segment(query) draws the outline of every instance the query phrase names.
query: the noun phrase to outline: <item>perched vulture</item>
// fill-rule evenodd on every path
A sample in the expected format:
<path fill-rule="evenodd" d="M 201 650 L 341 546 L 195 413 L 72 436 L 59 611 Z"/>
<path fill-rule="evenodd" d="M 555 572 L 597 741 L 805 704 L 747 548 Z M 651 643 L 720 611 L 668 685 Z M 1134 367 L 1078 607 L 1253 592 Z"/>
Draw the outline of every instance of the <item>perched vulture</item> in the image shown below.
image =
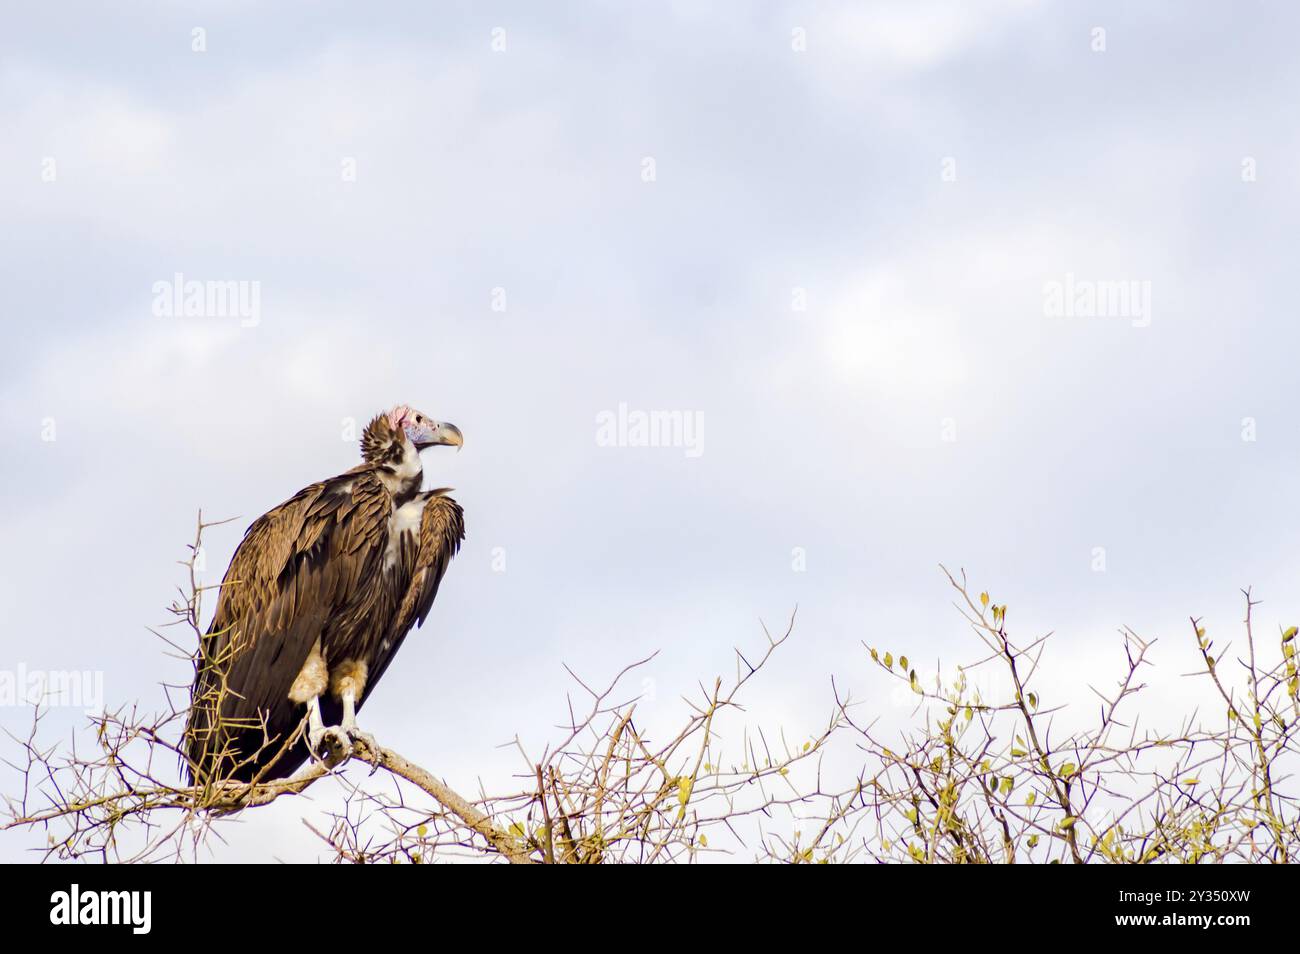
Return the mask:
<path fill-rule="evenodd" d="M 445 571 L 464 537 L 462 508 L 441 489 L 423 492 L 420 451 L 433 445 L 462 445 L 461 431 L 402 405 L 375 417 L 366 428 L 360 445 L 364 462 L 341 475 L 310 485 L 251 524 L 232 559 L 220 589 L 214 618 L 203 640 L 197 665 L 185 743 L 190 782 L 267 780 L 289 776 L 333 732 L 354 740 L 362 736 L 354 719 L 417 619 L 423 625 Z"/>

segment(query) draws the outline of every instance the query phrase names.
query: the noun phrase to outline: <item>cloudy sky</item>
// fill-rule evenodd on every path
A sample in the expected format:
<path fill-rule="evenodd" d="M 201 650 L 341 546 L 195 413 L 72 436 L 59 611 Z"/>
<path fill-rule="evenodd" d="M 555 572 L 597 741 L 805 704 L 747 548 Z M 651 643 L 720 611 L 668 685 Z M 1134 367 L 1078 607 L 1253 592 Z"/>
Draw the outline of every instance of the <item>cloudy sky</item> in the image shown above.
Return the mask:
<path fill-rule="evenodd" d="M 0 40 L 0 158 L 5 344 L 0 353 L 5 528 L 0 557 L 0 667 L 102 673 L 105 705 L 159 700 L 158 682 L 180 674 L 145 627 L 164 621 L 197 512 L 239 520 L 209 533 L 208 582 L 218 579 L 247 522 L 307 484 L 356 462 L 349 424 L 401 401 L 462 427 L 464 452 L 426 454 L 427 481 L 457 487 L 469 534 L 425 629 L 411 638 L 362 717 L 380 739 L 467 789 L 508 787 L 514 733 L 539 744 L 565 713 L 566 663 L 597 682 L 650 651 L 645 710 L 670 721 L 685 693 L 799 608 L 794 641 L 751 696 L 753 721 L 807 734 L 828 712 L 831 676 L 888 720 L 911 711 L 866 665 L 863 640 L 947 665 L 980 655 L 954 612 L 938 563 L 965 568 L 1023 634 L 1057 633 L 1045 676 L 1061 700 L 1084 705 L 1120 664 L 1119 625 L 1158 640 L 1149 706 L 1157 720 L 1192 696 L 1189 614 L 1228 634 L 1241 616 L 1240 586 L 1254 585 L 1267 626 L 1300 621 L 1294 550 L 1297 440 L 1294 226 L 1300 201 L 1295 12 L 1280 4 L 990 2 L 555 4 L 142 3 L 11 7 Z M 313 856 L 302 802 L 232 824 L 217 859 Z M 256 309 L 242 314 L 166 315 L 155 291 L 177 277 L 256 290 Z M 624 412 L 680 412 L 693 437 L 645 448 L 626 430 L 605 440 L 597 421 Z M 17 859 L 41 837 L 0 838 L 0 856 Z M 68 707 L 52 715 L 55 735 L 85 721 Z M 0 707 L 0 727 L 19 730 L 28 714 Z"/>

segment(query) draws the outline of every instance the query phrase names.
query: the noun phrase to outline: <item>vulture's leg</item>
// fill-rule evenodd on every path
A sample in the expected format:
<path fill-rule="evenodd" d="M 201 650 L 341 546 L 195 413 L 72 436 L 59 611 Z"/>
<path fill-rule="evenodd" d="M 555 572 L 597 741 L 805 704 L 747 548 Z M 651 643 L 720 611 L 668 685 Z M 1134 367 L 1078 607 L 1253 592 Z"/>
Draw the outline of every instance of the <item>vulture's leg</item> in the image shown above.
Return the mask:
<path fill-rule="evenodd" d="M 348 659 L 333 670 L 331 674 L 331 689 L 342 704 L 343 716 L 339 728 L 346 736 L 350 743 L 362 742 L 368 750 L 372 767 L 372 775 L 379 767 L 379 748 L 373 736 L 359 729 L 356 719 L 356 703 L 364 691 L 368 670 L 366 662 Z"/>
<path fill-rule="evenodd" d="M 307 739 L 309 748 L 313 755 L 318 755 L 327 730 L 323 722 L 320 707 L 319 696 L 311 698 L 307 703 L 308 711 L 308 722 Z"/>
<path fill-rule="evenodd" d="M 368 750 L 372 767 L 371 775 L 378 770 L 380 763 L 379 746 L 372 735 L 359 729 L 357 725 L 355 714 L 355 695 L 350 691 L 345 691 L 342 695 L 342 702 L 344 714 L 340 729 L 344 732 L 351 743 L 362 742 Z"/>
<path fill-rule="evenodd" d="M 330 733 L 323 723 L 319 699 L 329 686 L 329 672 L 319 639 L 317 639 L 288 693 L 290 701 L 308 706 L 308 720 L 307 740 L 312 756 L 318 758 L 323 757 L 322 744 Z M 339 745 L 340 751 L 346 751 L 347 745 Z"/>
<path fill-rule="evenodd" d="M 355 695 L 350 689 L 344 691 L 341 696 L 341 700 L 343 708 L 343 715 L 341 724 L 341 728 L 350 733 L 356 730 L 357 726 L 355 710 Z"/>

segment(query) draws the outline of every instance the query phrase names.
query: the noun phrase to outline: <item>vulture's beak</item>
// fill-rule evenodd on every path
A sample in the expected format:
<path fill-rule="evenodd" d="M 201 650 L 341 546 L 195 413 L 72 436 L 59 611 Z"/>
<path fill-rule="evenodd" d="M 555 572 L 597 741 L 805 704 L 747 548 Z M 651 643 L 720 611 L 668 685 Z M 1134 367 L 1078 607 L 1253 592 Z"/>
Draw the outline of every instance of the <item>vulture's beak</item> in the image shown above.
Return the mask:
<path fill-rule="evenodd" d="M 440 423 L 433 430 L 429 444 L 452 446 L 459 448 L 463 446 L 463 435 L 459 428 L 449 423 Z"/>

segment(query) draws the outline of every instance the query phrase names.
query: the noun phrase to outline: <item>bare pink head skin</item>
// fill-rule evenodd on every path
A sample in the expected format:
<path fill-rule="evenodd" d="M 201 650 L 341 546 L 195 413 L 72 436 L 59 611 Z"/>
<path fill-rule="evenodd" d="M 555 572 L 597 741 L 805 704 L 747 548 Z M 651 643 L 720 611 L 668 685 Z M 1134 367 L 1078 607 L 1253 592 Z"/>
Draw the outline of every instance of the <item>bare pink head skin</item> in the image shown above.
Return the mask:
<path fill-rule="evenodd" d="M 404 404 L 396 406 L 387 413 L 389 425 L 394 430 L 401 429 L 419 451 L 427 447 L 441 445 L 461 447 L 463 443 L 463 435 L 455 425 L 438 421 Z"/>

